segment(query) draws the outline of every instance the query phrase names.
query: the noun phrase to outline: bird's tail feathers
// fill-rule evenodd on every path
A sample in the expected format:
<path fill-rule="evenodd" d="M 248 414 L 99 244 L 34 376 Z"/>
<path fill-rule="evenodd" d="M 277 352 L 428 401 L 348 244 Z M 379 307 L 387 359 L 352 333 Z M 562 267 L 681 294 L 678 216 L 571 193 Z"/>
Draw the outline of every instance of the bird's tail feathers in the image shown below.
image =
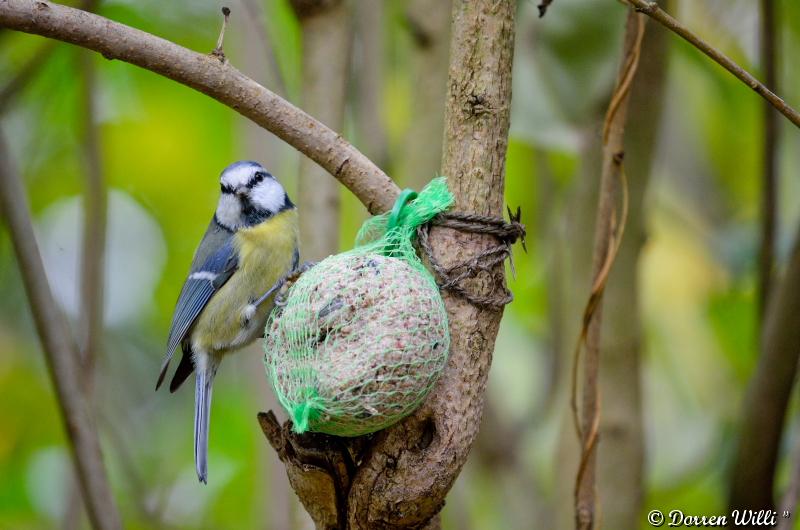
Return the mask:
<path fill-rule="evenodd" d="M 202 368 L 198 366 L 196 372 L 195 408 L 194 427 L 194 449 L 196 470 L 200 482 L 207 483 L 208 441 L 212 392 L 212 386 L 218 365 L 210 360 Z"/>

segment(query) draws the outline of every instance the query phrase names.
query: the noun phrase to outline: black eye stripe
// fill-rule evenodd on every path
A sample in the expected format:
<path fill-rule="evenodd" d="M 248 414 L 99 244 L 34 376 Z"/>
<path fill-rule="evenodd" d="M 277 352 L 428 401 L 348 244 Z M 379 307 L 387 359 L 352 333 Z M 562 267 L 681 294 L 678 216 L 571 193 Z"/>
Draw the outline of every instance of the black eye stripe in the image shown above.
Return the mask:
<path fill-rule="evenodd" d="M 266 178 L 272 176 L 267 173 L 262 172 L 264 171 L 259 171 L 253 176 L 247 184 L 247 189 L 251 189 L 262 181 Z"/>
<path fill-rule="evenodd" d="M 250 179 L 246 186 L 248 189 L 252 189 L 255 186 L 261 182 L 267 177 L 266 173 L 259 171 Z"/>
<path fill-rule="evenodd" d="M 254 174 L 249 181 L 245 184 L 245 188 L 251 189 L 260 183 L 266 178 L 272 178 L 271 174 L 261 171 Z M 223 194 L 236 194 L 236 189 L 228 184 L 221 183 L 220 185 L 220 189 Z"/>

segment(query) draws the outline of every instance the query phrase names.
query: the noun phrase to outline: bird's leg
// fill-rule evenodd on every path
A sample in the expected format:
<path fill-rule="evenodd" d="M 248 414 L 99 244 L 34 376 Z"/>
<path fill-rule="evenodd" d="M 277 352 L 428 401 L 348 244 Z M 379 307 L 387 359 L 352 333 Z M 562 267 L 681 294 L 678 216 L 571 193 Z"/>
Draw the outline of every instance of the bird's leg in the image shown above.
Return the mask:
<path fill-rule="evenodd" d="M 256 309 L 262 305 L 269 297 L 283 286 L 286 281 L 286 277 L 285 276 L 280 279 L 263 295 L 259 298 L 252 304 Z"/>
<path fill-rule="evenodd" d="M 263 295 L 250 305 L 253 306 L 254 310 L 261 306 L 272 294 L 279 290 L 288 282 L 293 283 L 304 273 L 317 264 L 317 262 L 309 261 L 305 261 L 296 268 L 289 272 L 281 278 Z"/>
<path fill-rule="evenodd" d="M 297 267 L 288 274 L 287 277 L 292 279 L 295 281 L 301 275 L 309 270 L 318 264 L 318 262 L 309 260 L 304 262 Z"/>

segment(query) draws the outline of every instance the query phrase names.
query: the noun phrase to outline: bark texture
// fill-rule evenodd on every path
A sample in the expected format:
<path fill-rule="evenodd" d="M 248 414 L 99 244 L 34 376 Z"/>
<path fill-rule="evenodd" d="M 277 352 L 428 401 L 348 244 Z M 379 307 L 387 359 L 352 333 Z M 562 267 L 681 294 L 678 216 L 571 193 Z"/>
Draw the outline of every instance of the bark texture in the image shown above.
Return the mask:
<path fill-rule="evenodd" d="M 439 0 L 432 2 L 425 0 L 409 0 L 406 10 L 406 19 L 413 41 L 412 57 L 413 65 L 413 84 L 412 109 L 413 117 L 406 141 L 405 154 L 402 164 L 404 182 L 415 189 L 419 189 L 432 179 L 440 169 L 442 156 L 442 139 L 444 128 L 444 113 L 447 84 L 451 14 L 451 0 Z"/>
<path fill-rule="evenodd" d="M 411 528 L 426 521 L 440 510 L 446 495 L 465 461 L 480 424 L 486 381 L 502 311 L 480 309 L 445 292 L 444 299 L 448 312 L 451 336 L 450 358 L 440 381 L 422 408 L 406 421 L 379 434 L 354 483 L 355 501 L 352 505 L 351 523 L 364 521 L 366 528 L 394 525 Z M 489 215 L 502 215 L 505 160 L 508 134 L 516 2 L 512 0 L 480 0 L 454 3 L 450 61 L 446 105 L 442 171 L 456 200 L 454 210 Z M 490 237 L 441 229 L 432 231 L 431 242 L 441 263 L 446 266 L 465 261 L 496 242 Z M 477 291 L 486 291 L 491 282 L 479 277 L 471 286 Z M 393 461 L 397 468 L 387 472 L 387 464 Z"/>
<path fill-rule="evenodd" d="M 629 116 L 625 132 L 625 164 L 629 194 L 629 208 L 625 240 L 620 249 L 605 292 L 605 314 L 601 344 L 600 377 L 600 392 L 602 396 L 598 466 L 598 495 L 602 510 L 601 526 L 609 530 L 640 527 L 643 500 L 644 446 L 641 381 L 642 335 L 639 298 L 639 261 L 641 249 L 646 239 L 646 218 L 643 202 L 650 178 L 653 155 L 660 123 L 667 64 L 667 30 L 651 23 L 644 37 L 639 67 L 632 85 L 628 112 Z"/>
<path fill-rule="evenodd" d="M 406 420 L 369 438 L 345 439 L 315 435 L 298 437 L 277 425 L 272 415 L 261 414 L 262 429 L 287 466 L 290 481 L 320 528 L 381 529 L 414 528 L 435 528 L 445 497 L 465 461 L 480 424 L 487 375 L 502 311 L 480 309 L 445 292 L 444 297 L 450 321 L 451 339 L 450 357 L 444 374 L 423 406 Z M 510 103 L 515 4 L 513 0 L 482 0 L 473 2 L 459 2 L 454 6 L 446 117 L 443 172 L 449 176 L 449 185 L 456 198 L 455 210 L 501 216 Z M 460 262 L 496 243 L 491 237 L 464 233 L 442 228 L 432 230 L 431 241 L 437 257 L 445 266 Z M 469 287 L 484 294 L 493 284 L 488 277 L 477 277 Z M 492 273 L 503 275 L 502 267 Z"/>
<path fill-rule="evenodd" d="M 136 65 L 193 88 L 219 101 L 268 130 L 319 164 L 355 194 L 371 213 L 381 213 L 391 208 L 399 190 L 389 177 L 372 162 L 334 131 L 302 110 L 294 106 L 249 78 L 217 56 L 197 53 L 150 34 L 87 12 L 41 0 L 0 0 L 0 26 L 56 39 L 96 51 L 108 59 L 117 59 Z"/>
<path fill-rule="evenodd" d="M 303 108 L 333 130 L 341 130 L 343 126 L 352 39 L 351 14 L 346 1 L 321 0 L 314 2 L 307 0 L 290 0 L 300 23 L 302 36 L 303 62 Z M 298 177 L 298 205 L 302 214 L 299 219 L 303 259 L 317 261 L 339 250 L 339 187 L 335 180 L 328 178 L 327 171 L 306 157 L 302 157 Z"/>

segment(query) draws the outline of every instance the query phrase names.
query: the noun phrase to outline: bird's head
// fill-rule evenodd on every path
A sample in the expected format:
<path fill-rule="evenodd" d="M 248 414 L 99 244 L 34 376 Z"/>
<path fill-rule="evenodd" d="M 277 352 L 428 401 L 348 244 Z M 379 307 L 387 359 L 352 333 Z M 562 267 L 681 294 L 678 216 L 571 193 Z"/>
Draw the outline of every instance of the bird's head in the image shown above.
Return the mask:
<path fill-rule="evenodd" d="M 223 170 L 220 177 L 221 193 L 216 211 L 217 221 L 222 225 L 232 230 L 256 225 L 284 210 L 294 207 L 286 192 L 277 179 L 258 163 L 251 161 L 240 161 L 232 164 Z"/>

